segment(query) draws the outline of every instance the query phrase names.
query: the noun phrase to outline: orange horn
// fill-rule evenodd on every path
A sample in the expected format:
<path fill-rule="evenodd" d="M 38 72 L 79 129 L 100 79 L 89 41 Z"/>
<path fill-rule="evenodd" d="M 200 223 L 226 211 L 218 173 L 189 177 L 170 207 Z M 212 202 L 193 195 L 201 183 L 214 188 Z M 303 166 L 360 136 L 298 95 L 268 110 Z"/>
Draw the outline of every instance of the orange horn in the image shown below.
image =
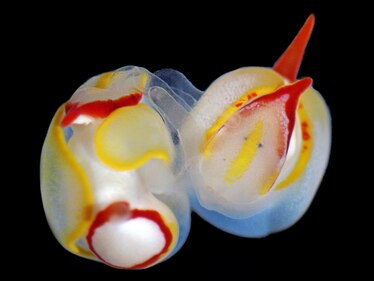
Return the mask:
<path fill-rule="evenodd" d="M 301 64 L 307 44 L 312 33 L 315 21 L 315 17 L 312 13 L 308 18 L 303 26 L 298 33 L 295 38 L 286 50 L 276 62 L 273 67 L 274 70 L 292 82 L 295 81 Z"/>

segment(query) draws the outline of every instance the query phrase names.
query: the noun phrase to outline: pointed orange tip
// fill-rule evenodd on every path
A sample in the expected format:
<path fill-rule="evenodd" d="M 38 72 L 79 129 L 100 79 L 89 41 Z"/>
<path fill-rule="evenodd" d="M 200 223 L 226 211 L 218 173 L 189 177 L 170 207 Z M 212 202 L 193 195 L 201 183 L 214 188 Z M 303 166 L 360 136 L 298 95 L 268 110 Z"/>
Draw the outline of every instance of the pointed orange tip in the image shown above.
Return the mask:
<path fill-rule="evenodd" d="M 306 21 L 303 26 L 290 45 L 273 66 L 273 69 L 284 77 L 290 80 L 291 82 L 296 80 L 297 75 L 303 58 L 306 47 L 314 27 L 315 19 L 314 15 L 312 13 Z"/>
<path fill-rule="evenodd" d="M 313 82 L 313 79 L 308 77 L 297 81 L 290 85 L 291 93 L 294 92 L 298 94 L 302 94 Z"/>
<path fill-rule="evenodd" d="M 313 82 L 312 78 L 307 77 L 296 81 L 291 84 L 288 84 L 281 87 L 276 90 L 272 95 L 275 96 L 281 96 L 284 94 L 290 94 L 292 98 L 291 100 L 295 101 L 297 102 L 300 95 L 304 93 L 305 90 L 309 87 L 310 87 Z"/>

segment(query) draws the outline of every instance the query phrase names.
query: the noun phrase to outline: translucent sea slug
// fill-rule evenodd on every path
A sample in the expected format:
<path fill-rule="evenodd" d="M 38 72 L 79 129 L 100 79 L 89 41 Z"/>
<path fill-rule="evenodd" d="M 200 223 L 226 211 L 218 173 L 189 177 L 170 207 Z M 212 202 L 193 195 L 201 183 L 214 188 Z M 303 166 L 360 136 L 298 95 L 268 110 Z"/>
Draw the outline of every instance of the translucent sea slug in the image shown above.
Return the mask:
<path fill-rule="evenodd" d="M 311 86 L 312 78 L 297 79 L 297 73 L 314 24 L 314 17 L 310 16 L 290 46 L 272 68 L 244 67 L 219 77 L 204 93 L 195 88 L 184 75 L 174 70 L 166 69 L 151 73 L 143 68 L 129 66 L 93 77 L 77 89 L 69 101 L 60 107 L 52 121 L 43 148 L 41 162 L 41 190 L 45 212 L 52 231 L 60 243 L 68 250 L 83 257 L 103 262 L 111 266 L 124 269 L 138 269 L 150 267 L 168 258 L 178 251 L 188 237 L 191 209 L 210 223 L 228 232 L 245 237 L 261 237 L 286 228 L 295 223 L 308 208 L 323 176 L 329 157 L 331 133 L 329 112 L 322 98 Z"/>

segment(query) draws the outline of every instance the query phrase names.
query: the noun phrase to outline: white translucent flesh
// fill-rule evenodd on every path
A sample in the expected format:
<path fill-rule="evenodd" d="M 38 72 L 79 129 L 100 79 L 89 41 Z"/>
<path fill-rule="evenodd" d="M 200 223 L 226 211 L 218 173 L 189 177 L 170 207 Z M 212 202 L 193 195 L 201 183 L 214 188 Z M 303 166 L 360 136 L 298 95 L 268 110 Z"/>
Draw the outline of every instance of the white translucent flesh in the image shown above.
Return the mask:
<path fill-rule="evenodd" d="M 300 98 L 311 125 L 311 135 L 312 139 L 311 156 L 297 177 L 284 188 L 277 189 L 278 185 L 291 175 L 298 161 L 302 148 L 301 119 L 297 116 L 285 161 L 277 159 L 275 153 L 263 154 L 264 150 L 254 157 L 248 170 L 238 181 L 228 186 L 223 179 L 230 162 L 224 163 L 223 158 L 226 162 L 234 158 L 235 153 L 239 150 L 240 142 L 244 135 L 250 133 L 253 123 L 249 118 L 245 120 L 246 126 L 242 127 L 243 118 L 233 119 L 231 126 L 224 127 L 214 136 L 216 143 L 211 144 L 211 154 L 207 157 L 203 154 L 202 145 L 207 132 L 228 107 L 245 94 L 262 87 L 270 93 L 287 82 L 272 69 L 260 68 L 242 68 L 226 74 L 217 79 L 208 89 L 194 107 L 189 117 L 182 126 L 183 146 L 188 159 L 186 163 L 189 170 L 189 185 L 193 187 L 200 204 L 208 210 L 213 210 L 232 218 L 247 218 L 274 206 L 284 206 L 293 210 L 290 216 L 290 222 L 295 216 L 299 217 L 305 211 L 318 187 L 327 164 L 330 148 L 331 130 L 328 109 L 319 94 L 310 87 Z M 280 171 L 268 193 L 258 194 L 258 187 L 262 185 L 265 177 L 271 179 L 270 170 L 276 171 L 279 167 L 276 163 L 280 164 Z M 272 121 L 272 113 L 267 112 L 263 120 L 269 119 L 270 124 L 263 137 L 269 142 L 276 136 L 277 128 L 283 124 Z M 292 223 L 287 221 L 281 223 L 285 225 Z M 282 227 L 275 223 L 274 228 Z M 219 145 L 227 147 L 221 149 Z M 213 152 L 216 145 L 216 153 Z"/>
<path fill-rule="evenodd" d="M 80 103 L 82 104 L 102 100 L 115 100 L 124 96 L 130 95 L 137 91 L 144 91 L 145 82 L 147 78 L 148 72 L 144 68 L 136 67 L 128 67 L 114 71 L 110 79 L 110 83 L 107 88 L 100 88 L 96 87 L 97 82 L 101 75 L 96 76 L 88 80 L 88 81 L 78 88 L 69 101 L 73 103 Z"/>
<path fill-rule="evenodd" d="M 270 69 L 257 67 L 249 67 L 247 68 L 242 68 L 228 73 L 220 77 L 212 83 L 198 102 L 191 113 L 196 120 L 199 125 L 207 129 L 211 126 L 227 107 L 236 101 L 242 96 L 252 89 L 267 88 L 274 89 L 284 84 L 282 77 L 280 76 Z"/>
<path fill-rule="evenodd" d="M 118 109 L 111 113 L 102 123 L 98 129 L 95 136 L 95 150 L 100 160 L 107 165 L 118 170 L 129 170 L 137 168 L 143 165 L 152 158 L 162 159 L 168 163 L 172 161 L 173 157 L 173 147 L 171 138 L 163 120 L 152 108 L 142 103 L 135 106 L 126 106 Z"/>
<path fill-rule="evenodd" d="M 94 118 L 90 116 L 83 114 L 79 115 L 73 122 L 73 124 L 78 125 L 87 125 L 93 122 L 94 122 Z"/>
<path fill-rule="evenodd" d="M 161 252 L 165 245 L 165 238 L 158 225 L 154 222 L 145 218 L 137 218 L 126 221 L 114 220 L 108 222 L 96 229 L 92 239 L 92 243 L 96 253 L 104 260 L 114 266 L 129 268 L 139 264 L 143 263 Z"/>
<path fill-rule="evenodd" d="M 170 169 L 159 160 L 157 159 L 152 159 L 144 165 L 138 169 L 139 176 L 142 180 L 142 184 L 147 187 L 147 190 L 154 194 L 163 194 L 167 193 L 174 192 L 175 188 L 175 178 Z"/>
<path fill-rule="evenodd" d="M 249 211 L 258 208 L 253 204 L 257 202 L 259 187 L 264 181 L 259 172 L 256 173 L 254 169 L 244 175 L 236 185 L 236 189 L 231 186 L 226 189 L 222 179 L 225 175 L 224 171 L 228 165 L 218 161 L 219 154 L 213 155 L 211 160 L 203 159 L 202 146 L 207 132 L 223 113 L 242 96 L 260 90 L 270 93 L 284 84 L 284 79 L 270 68 L 246 67 L 228 73 L 215 80 L 194 107 L 183 125 L 181 130 L 182 142 L 186 157 L 186 167 L 189 171 L 189 183 L 195 190 L 201 203 L 206 209 L 218 211 L 229 216 L 238 217 L 246 216 Z M 252 124 L 249 120 L 244 121 L 249 123 L 245 126 L 238 126 L 242 118 L 238 116 L 230 121 L 230 127 L 240 128 L 237 132 L 238 138 L 226 136 L 230 143 L 226 148 L 229 155 L 226 159 L 229 163 L 238 151 L 245 134 L 250 134 Z M 276 169 L 281 161 L 277 160 L 275 164 L 269 164 L 271 161 L 259 161 L 260 157 L 254 158 L 252 165 L 265 170 L 272 165 L 272 170 Z M 268 142 L 272 141 L 272 134 L 277 135 L 277 130 L 269 129 L 263 136 Z M 244 189 L 244 181 L 255 183 L 250 188 Z M 250 174 L 257 174 L 256 179 L 249 179 Z M 269 151 L 269 156 L 276 158 L 275 154 Z M 276 128 L 275 124 L 269 124 L 270 128 Z M 242 191 L 246 194 L 240 199 Z M 210 164 L 205 161 L 210 161 L 212 165 L 210 169 Z M 226 153 L 224 149 L 220 153 Z"/>
<path fill-rule="evenodd" d="M 165 214 L 172 222 L 174 218 L 169 209 L 151 195 L 146 183 L 151 180 L 144 180 L 144 173 L 139 173 L 139 170 L 120 171 L 112 169 L 100 161 L 97 157 L 94 148 L 94 136 L 101 120 L 97 119 L 94 123 L 87 125 L 78 125 L 74 126 L 74 133 L 68 144 L 70 148 L 77 158 L 85 170 L 90 180 L 97 210 L 102 210 L 112 203 L 124 201 L 129 202 L 132 208 L 145 209 L 155 209 Z M 159 176 L 158 184 L 163 188 L 170 188 L 170 182 L 172 175 L 171 168 L 164 164 L 162 160 L 156 159 L 149 163 L 150 166 L 158 165 L 157 169 Z M 147 169 L 147 162 L 141 169 Z M 156 190 L 156 187 L 151 188 Z"/>
<path fill-rule="evenodd" d="M 75 244 L 81 234 L 88 228 L 87 219 L 87 208 L 91 203 L 91 196 L 87 179 L 85 174 L 74 157 L 70 152 L 65 144 L 62 129 L 57 126 L 61 120 L 62 112 L 63 108 L 61 107 L 55 116 L 49 129 L 43 148 L 41 160 L 41 191 L 45 212 L 50 226 L 53 232 L 60 243 L 74 253 L 78 253 L 79 251 Z"/>
<path fill-rule="evenodd" d="M 277 100 L 262 106 L 249 106 L 235 113 L 213 139 L 209 155 L 201 158 L 200 172 L 203 179 L 201 186 L 198 190 L 201 199 L 205 204 L 212 205 L 219 204 L 223 208 L 241 211 L 246 210 L 251 203 L 268 191 L 275 180 L 284 162 L 288 136 L 287 127 L 288 121 L 283 109 L 285 101 Z M 261 128 L 260 137 L 254 140 L 253 132 Z M 247 144 L 247 151 L 242 149 Z M 246 163 L 248 157 L 252 159 Z"/>
<path fill-rule="evenodd" d="M 220 226 L 220 222 L 210 222 L 232 233 L 244 236 L 251 237 L 263 236 L 271 232 L 278 231 L 288 227 L 294 223 L 302 216 L 309 206 L 319 186 L 328 163 L 331 143 L 331 126 L 330 115 L 327 107 L 320 94 L 312 88 L 308 88 L 301 97 L 300 100 L 311 124 L 312 129 L 310 133 L 312 138 L 311 155 L 309 160 L 299 176 L 295 178 L 284 188 L 278 189 L 279 184 L 286 180 L 294 170 L 299 159 L 302 147 L 301 120 L 297 115 L 294 130 L 292 134 L 286 159 L 278 177 L 269 192 L 263 196 L 259 197 L 244 208 L 239 208 L 234 204 L 230 204 L 221 197 L 217 196 L 200 196 L 207 194 L 201 187 L 201 173 L 196 169 L 192 169 L 191 173 L 200 204 L 208 210 L 214 210 L 230 218 L 247 218 L 242 224 L 238 224 L 236 228 L 230 228 L 237 224 L 229 224 L 228 226 Z M 270 220 L 265 224 L 267 227 L 265 229 L 263 219 Z M 256 214 L 263 218 L 257 222 Z"/>
<path fill-rule="evenodd" d="M 194 165 L 192 160 L 198 157 L 200 145 L 206 132 L 214 123 L 224 111 L 228 107 L 252 89 L 266 88 L 270 92 L 284 84 L 283 78 L 272 70 L 267 68 L 253 67 L 246 67 L 228 73 L 220 77 L 210 85 L 203 95 L 192 110 L 189 117 L 183 124 L 181 132 L 183 142 L 185 143 L 184 148 L 186 157 L 189 159 L 187 165 Z"/>

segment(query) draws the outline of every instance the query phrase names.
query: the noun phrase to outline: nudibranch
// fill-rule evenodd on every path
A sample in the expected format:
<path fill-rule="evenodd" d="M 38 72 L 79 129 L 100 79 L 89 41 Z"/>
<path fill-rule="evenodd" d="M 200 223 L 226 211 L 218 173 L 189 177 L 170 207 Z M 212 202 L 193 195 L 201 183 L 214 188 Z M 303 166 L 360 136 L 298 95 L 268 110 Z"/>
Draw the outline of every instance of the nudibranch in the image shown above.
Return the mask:
<path fill-rule="evenodd" d="M 49 224 L 57 239 L 66 249 L 80 256 L 101 261 L 113 267 L 137 269 L 149 267 L 161 261 L 177 251 L 187 237 L 190 224 L 190 209 L 187 194 L 177 187 L 175 174 L 179 172 L 175 163 L 178 152 L 177 133 L 152 106 L 152 102 L 147 96 L 151 92 L 171 91 L 164 82 L 144 69 L 137 67 L 125 67 L 114 72 L 110 72 L 91 78 L 78 89 L 67 103 L 60 107 L 51 124 L 43 149 L 41 163 L 41 183 L 43 203 Z"/>
<path fill-rule="evenodd" d="M 50 226 L 58 241 L 71 253 L 121 269 L 140 269 L 150 267 L 170 257 L 178 251 L 188 237 L 191 209 L 223 231 L 246 237 L 261 237 L 289 227 L 301 217 L 310 204 L 322 178 L 328 162 L 331 137 L 330 115 L 322 97 L 312 87 L 312 78 L 296 78 L 314 23 L 313 14 L 308 19 L 292 43 L 272 68 L 246 67 L 227 73 L 212 83 L 205 92 L 198 90 L 183 74 L 171 69 L 165 69 L 152 73 L 143 68 L 130 66 L 93 77 L 79 87 L 70 99 L 59 108 L 52 121 L 43 147 L 41 161 L 41 190 L 44 208 Z"/>
<path fill-rule="evenodd" d="M 245 237 L 262 237 L 290 226 L 300 218 L 309 206 L 321 181 L 327 165 L 330 151 L 331 133 L 330 116 L 327 106 L 318 92 L 311 87 L 312 78 L 297 79 L 297 74 L 310 36 L 314 25 L 314 16 L 311 15 L 288 48 L 272 68 L 254 67 L 245 67 L 225 74 L 212 83 L 195 105 L 182 128 L 182 135 L 190 179 L 192 208 L 207 221 L 225 231 Z"/>

